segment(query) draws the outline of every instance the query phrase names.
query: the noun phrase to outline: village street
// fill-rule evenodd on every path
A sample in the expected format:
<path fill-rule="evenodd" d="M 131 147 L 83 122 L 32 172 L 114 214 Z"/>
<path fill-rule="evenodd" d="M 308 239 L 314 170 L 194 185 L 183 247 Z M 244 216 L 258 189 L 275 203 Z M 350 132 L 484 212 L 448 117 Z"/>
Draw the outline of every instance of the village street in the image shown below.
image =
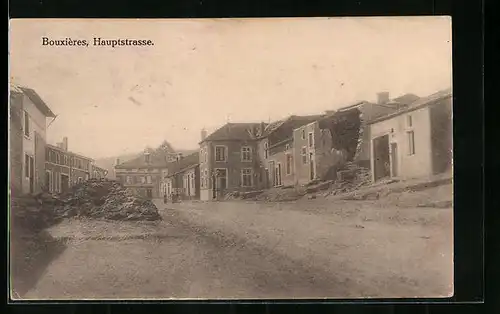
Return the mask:
<path fill-rule="evenodd" d="M 263 204 L 239 202 L 220 202 L 216 203 L 190 202 L 164 205 L 161 201 L 155 201 L 164 220 L 159 222 L 114 222 L 69 220 L 52 227 L 49 231 L 55 239 L 64 240 L 65 248 L 43 271 L 37 283 L 23 297 L 52 299 L 105 298 L 307 298 L 393 297 L 451 296 L 453 279 L 452 208 L 400 208 L 383 206 L 372 201 L 328 201 L 317 199 L 285 203 Z"/>

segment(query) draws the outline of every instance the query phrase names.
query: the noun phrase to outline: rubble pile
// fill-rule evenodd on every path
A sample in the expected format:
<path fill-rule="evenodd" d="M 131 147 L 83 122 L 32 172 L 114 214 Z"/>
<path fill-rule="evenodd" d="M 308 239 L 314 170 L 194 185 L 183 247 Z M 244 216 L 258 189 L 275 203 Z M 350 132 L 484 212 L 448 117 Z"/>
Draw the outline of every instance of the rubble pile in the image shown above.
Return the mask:
<path fill-rule="evenodd" d="M 237 191 L 231 192 L 226 194 L 224 198 L 226 200 L 255 200 L 257 196 L 263 193 L 265 191 L 261 190 L 256 191 L 242 192 Z"/>
<path fill-rule="evenodd" d="M 75 186 L 67 193 L 63 195 L 57 196 L 45 193 L 34 196 L 27 196 L 23 197 L 23 202 L 13 198 L 12 211 L 13 215 L 25 223 L 32 223 L 29 216 L 37 217 L 33 219 L 49 223 L 54 222 L 63 218 L 78 217 L 100 218 L 114 220 L 162 220 L 155 205 L 150 200 L 138 198 L 132 194 L 115 181 L 105 180 L 89 180 Z"/>
<path fill-rule="evenodd" d="M 369 169 L 360 166 L 352 162 L 348 162 L 339 170 L 337 174 L 337 178 L 333 184 L 332 183 L 330 190 L 324 195 L 334 195 L 351 192 L 360 188 L 371 184 L 371 173 Z"/>
<path fill-rule="evenodd" d="M 258 201 L 271 202 L 280 202 L 293 201 L 297 200 L 305 195 L 306 193 L 305 189 L 300 189 L 293 187 L 289 188 L 273 188 L 265 191 L 254 197 L 254 199 Z"/>

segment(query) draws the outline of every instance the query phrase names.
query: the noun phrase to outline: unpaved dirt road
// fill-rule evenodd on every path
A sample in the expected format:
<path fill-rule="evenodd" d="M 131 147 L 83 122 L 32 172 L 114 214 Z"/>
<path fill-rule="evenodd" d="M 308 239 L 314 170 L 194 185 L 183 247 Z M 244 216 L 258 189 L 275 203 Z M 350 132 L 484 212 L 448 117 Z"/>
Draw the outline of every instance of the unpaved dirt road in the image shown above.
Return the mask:
<path fill-rule="evenodd" d="M 195 298 L 244 299 L 271 298 L 327 298 L 445 296 L 452 294 L 452 209 L 373 209 L 369 202 L 348 202 L 326 205 L 310 201 L 306 204 L 277 204 L 269 205 L 225 202 L 219 203 L 198 203 L 168 204 L 166 208 L 158 201 L 164 221 L 156 224 L 83 221 L 67 221 L 49 230 L 55 238 L 64 239 L 66 249 L 50 263 L 37 282 L 23 297 L 41 299 Z"/>

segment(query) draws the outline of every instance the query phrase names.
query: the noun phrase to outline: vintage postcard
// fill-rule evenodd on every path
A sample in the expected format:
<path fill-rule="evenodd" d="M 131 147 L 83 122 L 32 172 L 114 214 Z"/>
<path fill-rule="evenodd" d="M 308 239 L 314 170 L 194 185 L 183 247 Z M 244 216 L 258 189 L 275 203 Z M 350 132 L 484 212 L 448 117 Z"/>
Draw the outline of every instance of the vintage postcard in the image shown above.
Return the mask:
<path fill-rule="evenodd" d="M 194 19 L 135 20 L 75 19 L 11 20 L 9 30 L 9 75 L 10 286 L 12 300 L 175 299 L 308 299 L 441 298 L 453 296 L 452 46 L 451 18 L 446 16 L 410 17 Z"/>

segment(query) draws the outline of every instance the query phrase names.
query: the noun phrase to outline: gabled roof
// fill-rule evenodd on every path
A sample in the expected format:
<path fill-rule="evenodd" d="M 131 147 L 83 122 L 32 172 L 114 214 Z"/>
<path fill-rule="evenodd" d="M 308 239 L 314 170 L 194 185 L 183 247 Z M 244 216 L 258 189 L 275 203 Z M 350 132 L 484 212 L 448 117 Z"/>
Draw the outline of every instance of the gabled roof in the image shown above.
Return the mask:
<path fill-rule="evenodd" d="M 174 162 L 168 163 L 167 167 L 168 171 L 168 177 L 172 176 L 187 169 L 197 165 L 199 164 L 199 152 L 196 152 L 186 156 L 179 160 Z"/>
<path fill-rule="evenodd" d="M 369 122 L 371 124 L 381 121 L 409 112 L 419 109 L 423 107 L 431 105 L 439 101 L 447 98 L 452 96 L 452 91 L 450 87 L 446 89 L 442 90 L 425 97 L 420 98 L 409 105 L 402 108 L 388 115 L 386 115 Z"/>
<path fill-rule="evenodd" d="M 255 139 L 255 135 L 252 135 L 251 130 L 261 125 L 260 123 L 228 123 L 223 126 L 212 133 L 200 142 L 202 143 L 206 141 L 213 141 L 236 140 L 251 140 Z"/>
<path fill-rule="evenodd" d="M 262 137 L 266 137 L 270 135 L 279 129 L 283 127 L 289 126 L 293 129 L 300 127 L 304 125 L 315 121 L 319 119 L 325 115 L 319 114 L 321 115 L 314 115 L 302 116 L 292 115 L 283 120 L 276 121 L 272 123 L 267 126 L 264 133 Z M 290 138 L 292 135 L 290 133 Z"/>
<path fill-rule="evenodd" d="M 25 87 L 17 85 L 11 84 L 10 88 L 12 92 L 22 93 L 28 97 L 42 114 L 43 114 L 47 117 L 52 117 L 53 119 L 55 115 L 48 106 L 42 99 L 35 90 Z"/>
<path fill-rule="evenodd" d="M 122 163 L 115 166 L 116 169 L 126 169 L 149 168 L 165 168 L 168 162 L 166 158 L 168 154 L 154 152 L 149 155 L 149 161 L 147 164 L 144 154 L 133 159 Z"/>
<path fill-rule="evenodd" d="M 420 99 L 420 97 L 416 95 L 411 93 L 406 93 L 408 94 L 405 94 L 396 98 L 392 99 L 391 102 L 394 102 L 402 104 L 409 105 L 414 102 Z"/>

